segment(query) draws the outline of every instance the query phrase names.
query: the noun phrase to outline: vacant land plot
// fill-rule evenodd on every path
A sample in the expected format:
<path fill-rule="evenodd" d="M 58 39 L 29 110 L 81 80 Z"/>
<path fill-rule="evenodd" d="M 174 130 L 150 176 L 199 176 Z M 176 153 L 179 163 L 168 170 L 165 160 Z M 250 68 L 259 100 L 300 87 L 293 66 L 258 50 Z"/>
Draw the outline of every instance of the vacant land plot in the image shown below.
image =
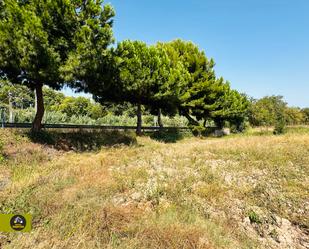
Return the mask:
<path fill-rule="evenodd" d="M 28 234 L 0 234 L 0 243 L 3 248 L 309 248 L 309 131 L 296 132 L 281 136 L 263 135 L 238 136 L 223 138 L 187 138 L 176 143 L 162 143 L 146 137 L 138 138 L 137 144 L 106 147 L 94 152 L 65 151 L 34 143 L 18 134 L 7 131 L 1 131 L 2 144 L 0 148 L 0 213 L 31 213 L 34 219 L 32 232 Z"/>

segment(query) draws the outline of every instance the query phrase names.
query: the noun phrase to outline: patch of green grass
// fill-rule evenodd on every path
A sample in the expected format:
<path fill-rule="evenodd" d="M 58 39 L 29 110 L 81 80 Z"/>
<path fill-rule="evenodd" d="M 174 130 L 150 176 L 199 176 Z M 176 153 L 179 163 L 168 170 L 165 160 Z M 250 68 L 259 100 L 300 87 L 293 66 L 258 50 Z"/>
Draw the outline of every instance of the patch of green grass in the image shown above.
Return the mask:
<path fill-rule="evenodd" d="M 54 187 L 54 191 L 56 191 L 57 192 L 62 190 L 68 187 L 74 185 L 72 184 L 76 183 L 76 179 L 74 177 L 70 176 L 66 178 L 62 178 L 57 181 L 56 181 L 53 183 Z"/>
<path fill-rule="evenodd" d="M 287 133 L 292 134 L 309 134 L 309 126 L 291 126 L 286 128 Z"/>
<path fill-rule="evenodd" d="M 248 216 L 250 220 L 251 223 L 261 224 L 262 222 L 258 214 L 252 210 L 250 210 L 248 214 Z"/>

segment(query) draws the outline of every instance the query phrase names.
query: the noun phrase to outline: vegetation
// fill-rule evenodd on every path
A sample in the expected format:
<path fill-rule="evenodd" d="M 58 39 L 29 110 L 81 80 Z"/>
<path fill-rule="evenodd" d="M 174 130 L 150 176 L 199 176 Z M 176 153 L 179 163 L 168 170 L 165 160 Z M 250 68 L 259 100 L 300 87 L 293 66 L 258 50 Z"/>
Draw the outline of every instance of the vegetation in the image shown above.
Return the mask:
<path fill-rule="evenodd" d="M 58 124 L 64 123 L 75 124 L 106 125 L 122 125 L 135 126 L 137 122 L 135 105 L 126 102 L 119 104 L 107 103 L 102 100 L 102 105 L 84 97 L 67 97 L 62 93 L 47 87 L 43 87 L 45 114 L 43 119 L 43 123 Z M 231 105 L 225 105 L 224 99 L 221 100 L 219 109 L 212 112 L 213 117 L 218 117 L 222 116 L 227 117 L 228 122 L 223 122 L 225 127 L 229 127 L 233 133 L 246 130 L 250 126 L 262 126 L 275 127 L 276 124 L 282 127 L 284 132 L 286 125 L 303 125 L 308 124 L 306 109 L 302 109 L 293 107 L 289 107 L 283 102 L 282 97 L 278 96 L 265 97 L 259 100 L 254 100 L 250 103 L 244 98 L 239 97 L 233 98 L 234 94 L 239 95 L 237 91 L 230 90 L 229 97 L 224 98 L 227 102 L 230 98 Z M 13 121 L 21 123 L 30 123 L 35 116 L 35 100 L 33 92 L 24 86 L 14 85 L 6 81 L 1 80 L 0 83 L 0 106 L 4 107 L 5 120 L 9 122 L 9 106 L 11 101 Z M 161 126 L 184 127 L 190 124 L 188 119 L 178 114 L 173 114 L 161 106 L 162 114 L 169 114 L 169 116 L 164 115 L 160 117 Z M 199 122 L 197 126 L 192 127 L 193 134 L 200 136 L 206 136 L 214 132 L 214 128 L 215 124 L 212 119 L 208 119 L 207 122 Z M 155 118 L 153 114 L 157 115 L 158 113 L 149 108 L 142 106 L 143 122 L 145 126 L 150 126 L 159 125 L 159 117 Z M 276 122 L 275 103 L 278 102 L 284 110 L 281 110 L 281 122 Z M 237 116 L 233 116 L 233 112 L 238 112 Z M 248 111 L 245 110 L 248 106 Z"/>
<path fill-rule="evenodd" d="M 145 137 L 137 138 L 138 143 L 130 146 L 116 144 L 93 151 L 76 150 L 67 152 L 66 146 L 54 147 L 53 143 L 49 146 L 38 143 L 32 143 L 28 135 L 18 131 L 0 130 L 0 137 L 3 144 L 2 152 L 5 159 L 0 165 L 0 213 L 30 213 L 34 216 L 33 231 L 29 234 L 0 234 L 0 244 L 5 248 L 16 248 L 20 247 L 39 248 L 53 247 L 58 248 L 307 248 L 309 241 L 308 235 L 309 219 L 308 207 L 309 143 L 309 128 L 288 129 L 287 134 L 281 136 L 263 135 L 255 135 L 257 131 L 251 131 L 250 135 L 236 135 L 222 139 L 214 138 L 205 140 L 197 138 L 184 138 L 176 143 L 165 143 Z M 84 137 L 84 146 L 91 141 L 83 134 L 75 136 L 51 133 L 40 136 L 42 140 L 49 141 L 50 137 L 65 145 Z M 117 138 L 117 134 L 105 137 L 105 141 Z"/>
<path fill-rule="evenodd" d="M 28 234 L 0 234 L 0 248 L 218 248 L 309 248 L 309 127 L 309 108 L 288 107 L 282 96 L 267 96 L 260 99 L 252 99 L 232 88 L 230 82 L 216 75 L 214 59 L 208 57 L 196 44 L 180 39 L 148 45 L 144 42 L 127 40 L 111 46 L 114 40 L 112 32 L 114 9 L 102 0 L 30 0 L 0 0 L 0 99 L 1 119 L 11 122 L 32 122 L 32 130 L 0 129 L 0 213 L 30 213 L 33 217 L 33 231 Z M 136 126 L 136 134 L 128 131 L 54 130 L 41 130 L 43 123 L 57 123 Z M 76 92 L 90 93 L 94 99 L 66 96 L 59 91 L 64 87 L 70 87 Z M 156 131 L 142 134 L 142 125 L 159 126 Z M 192 132 L 181 131 L 178 126 L 189 126 Z M 230 131 L 235 134 L 220 139 L 215 137 L 226 135 Z"/>
<path fill-rule="evenodd" d="M 35 90 L 36 102 L 36 114 L 34 118 L 32 130 L 37 132 L 41 129 L 44 112 L 43 84 L 55 89 L 61 89 L 65 83 L 79 91 L 84 91 L 92 93 L 95 99 L 103 103 L 109 102 L 120 103 L 129 102 L 137 106 L 137 133 L 141 136 L 142 116 L 142 104 L 153 113 L 157 113 L 159 126 L 163 126 L 161 112 L 173 117 L 176 113 L 186 116 L 192 125 L 199 126 L 202 119 L 204 128 L 208 120 L 212 120 L 221 128 L 225 121 L 236 122 L 237 128 L 243 122 L 247 104 L 246 98 L 230 88 L 229 84 L 222 79 L 217 79 L 213 68 L 215 64 L 213 59 L 208 59 L 205 54 L 194 43 L 177 40 L 167 43 L 159 43 L 154 46 L 147 46 L 143 41 L 123 41 L 115 48 L 107 48 L 113 42 L 112 31 L 112 18 L 114 14 L 112 8 L 108 5 L 103 5 L 103 1 L 56 1 L 51 2 L 6 0 L 1 6 L 0 35 L 0 76 L 13 84 L 21 84 Z M 83 98 L 75 99 L 66 98 L 57 109 L 69 115 L 76 114 L 86 115 L 90 112 L 96 112 L 92 118 L 96 120 L 102 111 L 99 105 L 89 111 Z M 78 109 L 71 109 L 75 100 Z M 51 90 L 47 94 L 47 101 L 53 100 L 49 96 Z M 58 95 L 53 101 L 57 102 L 62 96 Z"/>
<path fill-rule="evenodd" d="M 177 115 L 186 117 L 190 126 L 201 135 L 207 131 L 206 126 L 216 125 L 219 129 L 228 126 L 235 132 L 241 132 L 249 125 L 245 124 L 249 119 L 252 126 L 276 126 L 275 134 L 284 133 L 285 124 L 300 124 L 308 121 L 308 111 L 287 107 L 281 96 L 271 96 L 249 102 L 247 96 L 231 88 L 230 83 L 216 76 L 214 68 L 215 62 L 207 57 L 194 43 L 180 40 L 157 44 L 150 46 L 141 41 L 122 41 L 115 47 L 108 47 L 113 42 L 112 29 L 112 19 L 115 13 L 110 5 L 103 5 L 103 1 L 48 1 L 43 3 L 39 1 L 25 1 L 7 0 L 2 3 L 0 10 L 0 71 L 1 83 L 0 98 L 2 105 L 8 108 L 11 115 L 13 106 L 21 109 L 35 107 L 36 113 L 34 118 L 31 110 L 26 112 L 26 120 L 33 119 L 33 131 L 40 131 L 45 110 L 49 113 L 45 120 L 54 120 L 58 122 L 93 123 L 110 113 L 107 106 L 125 106 L 129 103 L 132 109 L 135 105 L 137 110 L 129 113 L 136 115 L 137 133 L 141 135 L 143 109 L 149 114 L 157 115 L 157 124 L 162 127 L 162 114 L 171 117 Z M 61 89 L 65 84 L 79 91 L 89 92 L 101 104 L 96 104 L 85 98 L 66 97 L 52 89 Z M 8 120 L 13 121 L 12 114 Z M 33 92 L 35 88 L 35 99 Z"/>
<path fill-rule="evenodd" d="M 25 1 L 7 0 L 1 2 L 0 15 L 0 76 L 4 77 L 14 84 L 20 84 L 25 85 L 31 89 L 36 91 L 37 110 L 35 118 L 33 122 L 33 131 L 39 131 L 41 127 L 41 122 L 44 115 L 44 103 L 42 89 L 43 85 L 47 85 L 52 88 L 59 89 L 65 84 L 64 73 L 67 69 L 74 66 L 75 71 L 82 62 L 83 64 L 83 72 L 87 70 L 87 64 L 89 56 L 93 57 L 93 51 L 102 53 L 112 41 L 111 20 L 114 14 L 112 8 L 108 5 L 103 6 L 103 1 L 41 1 L 37 0 L 31 1 Z"/>

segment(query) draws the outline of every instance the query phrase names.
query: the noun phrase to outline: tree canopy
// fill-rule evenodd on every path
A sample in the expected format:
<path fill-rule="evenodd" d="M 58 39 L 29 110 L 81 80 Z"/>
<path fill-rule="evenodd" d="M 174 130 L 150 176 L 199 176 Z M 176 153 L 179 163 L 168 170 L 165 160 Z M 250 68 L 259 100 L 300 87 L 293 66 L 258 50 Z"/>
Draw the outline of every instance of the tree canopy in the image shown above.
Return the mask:
<path fill-rule="evenodd" d="M 69 74 L 70 71 L 79 70 L 78 76 L 81 76 L 81 80 L 76 80 L 73 82 L 83 82 L 83 72 L 89 70 L 89 65 L 95 67 L 94 61 L 100 62 L 100 60 L 92 60 L 102 53 L 112 41 L 112 23 L 111 19 L 114 14 L 112 8 L 108 5 L 103 6 L 103 1 L 92 0 L 86 1 L 79 0 L 75 1 L 62 0 L 56 1 L 49 0 L 45 1 L 36 0 L 30 1 L 6 0 L 2 2 L 0 10 L 0 76 L 8 79 L 14 84 L 21 84 L 36 90 L 37 100 L 37 113 L 33 125 L 33 130 L 39 130 L 44 112 L 44 106 L 42 88 L 44 84 L 58 90 L 66 83 L 65 79 L 64 74 Z"/>
<path fill-rule="evenodd" d="M 221 127 L 227 122 L 240 130 L 246 118 L 249 104 L 247 97 L 232 88 L 230 83 L 223 78 L 216 77 L 215 68 L 215 63 L 213 59 L 206 56 L 205 52 L 192 42 L 178 39 L 170 42 L 159 42 L 153 45 L 148 45 L 144 42 L 125 40 L 112 47 L 113 39 L 112 29 L 114 12 L 112 7 L 101 0 L 59 0 L 55 1 L 49 0 L 44 1 L 36 0 L 30 1 L 6 0 L 1 2 L 0 9 L 0 76 L 12 84 L 28 87 L 30 96 L 35 89 L 37 111 L 33 124 L 33 130 L 40 130 L 45 105 L 68 115 L 89 115 L 97 118 L 103 111 L 100 105 L 89 104 L 89 99 L 65 97 L 52 91 L 67 85 L 78 91 L 85 91 L 93 94 L 95 100 L 103 104 L 108 103 L 114 105 L 128 103 L 137 107 L 137 132 L 141 134 L 142 124 L 142 106 L 152 113 L 158 115 L 159 125 L 163 125 L 160 120 L 161 113 L 171 116 L 177 114 L 184 115 L 193 126 L 205 126 L 209 122 Z M 273 124 L 276 120 L 273 114 L 278 105 L 270 105 L 268 100 L 262 100 L 251 105 L 251 120 L 256 123 L 263 124 Z M 299 116 L 296 110 L 292 109 L 285 112 L 294 119 Z"/>

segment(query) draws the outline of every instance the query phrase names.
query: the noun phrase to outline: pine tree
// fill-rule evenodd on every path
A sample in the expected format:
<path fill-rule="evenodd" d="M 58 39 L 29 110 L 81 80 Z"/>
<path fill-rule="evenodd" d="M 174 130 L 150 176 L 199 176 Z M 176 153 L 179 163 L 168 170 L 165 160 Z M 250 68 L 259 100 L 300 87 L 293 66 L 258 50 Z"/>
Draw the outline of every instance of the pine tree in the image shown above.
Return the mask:
<path fill-rule="evenodd" d="M 93 0 L 85 1 L 80 0 L 76 1 L 59 0 L 57 1 L 49 0 L 45 1 L 37 0 L 28 1 L 6 0 L 2 2 L 0 10 L 0 76 L 6 78 L 14 84 L 20 84 L 25 85 L 36 91 L 37 106 L 37 110 L 35 118 L 33 122 L 33 131 L 39 131 L 42 126 L 41 122 L 44 114 L 44 105 L 42 87 L 46 85 L 54 89 L 60 89 L 67 82 L 71 79 L 71 83 L 84 83 L 84 78 L 80 78 L 82 73 L 91 71 L 88 67 L 95 68 L 97 64 L 92 64 L 86 59 L 95 57 L 94 50 L 103 54 L 108 45 L 112 42 L 111 19 L 113 15 L 113 11 L 109 5 L 102 7 L 103 1 L 97 1 Z M 81 70 L 77 77 L 73 77 L 75 70 Z M 87 67 L 83 70 L 83 61 Z"/>

